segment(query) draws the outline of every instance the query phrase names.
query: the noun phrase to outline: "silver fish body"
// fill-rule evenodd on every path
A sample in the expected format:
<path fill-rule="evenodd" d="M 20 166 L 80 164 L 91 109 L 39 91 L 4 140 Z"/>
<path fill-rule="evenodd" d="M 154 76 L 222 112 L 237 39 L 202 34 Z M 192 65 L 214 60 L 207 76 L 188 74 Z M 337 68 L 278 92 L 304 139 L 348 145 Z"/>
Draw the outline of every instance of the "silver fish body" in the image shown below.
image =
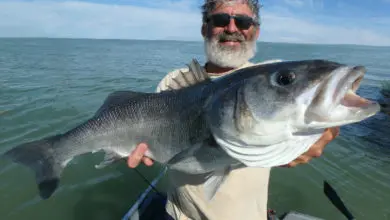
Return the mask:
<path fill-rule="evenodd" d="M 375 114 L 379 109 L 377 104 L 359 100 L 355 97 L 343 100 L 350 101 L 348 111 L 340 107 L 340 100 L 357 79 L 354 74 L 360 79 L 364 73 L 363 67 L 348 68 L 343 64 L 322 60 L 305 60 L 284 62 L 254 66 L 238 70 L 227 76 L 212 81 L 195 60 L 188 66 L 194 74 L 191 79 L 184 75 L 177 77 L 178 82 L 189 85 L 180 89 L 156 93 L 142 93 L 130 91 L 118 91 L 110 95 L 93 117 L 67 132 L 43 139 L 22 144 L 10 150 L 3 155 L 34 170 L 41 198 L 49 198 L 58 186 L 62 170 L 72 158 L 81 154 L 103 150 L 106 154 L 105 160 L 97 167 L 102 167 L 129 155 L 139 142 L 146 142 L 150 148 L 146 155 L 152 159 L 173 169 L 192 174 L 223 173 L 216 176 L 220 179 L 210 181 L 210 187 L 216 188 L 208 190 L 213 195 L 221 183 L 227 169 L 244 166 L 272 167 L 288 163 L 301 154 L 318 139 L 324 128 L 357 122 Z M 354 85 L 353 92 L 357 89 L 358 85 Z M 337 114 L 337 118 L 332 118 L 332 114 Z M 335 104 L 329 109 L 330 104 Z"/>

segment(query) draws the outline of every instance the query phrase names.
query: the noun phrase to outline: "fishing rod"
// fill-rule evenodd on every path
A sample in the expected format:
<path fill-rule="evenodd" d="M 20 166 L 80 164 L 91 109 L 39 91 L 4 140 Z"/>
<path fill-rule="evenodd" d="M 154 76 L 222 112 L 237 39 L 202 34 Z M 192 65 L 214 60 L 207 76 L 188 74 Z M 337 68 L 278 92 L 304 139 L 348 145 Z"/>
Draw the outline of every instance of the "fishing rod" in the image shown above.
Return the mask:
<path fill-rule="evenodd" d="M 336 208 L 349 220 L 355 220 L 354 216 L 351 213 L 346 207 L 344 203 L 338 195 L 337 193 L 327 181 L 324 181 L 324 185 L 323 186 L 324 192 L 327 197 Z"/>

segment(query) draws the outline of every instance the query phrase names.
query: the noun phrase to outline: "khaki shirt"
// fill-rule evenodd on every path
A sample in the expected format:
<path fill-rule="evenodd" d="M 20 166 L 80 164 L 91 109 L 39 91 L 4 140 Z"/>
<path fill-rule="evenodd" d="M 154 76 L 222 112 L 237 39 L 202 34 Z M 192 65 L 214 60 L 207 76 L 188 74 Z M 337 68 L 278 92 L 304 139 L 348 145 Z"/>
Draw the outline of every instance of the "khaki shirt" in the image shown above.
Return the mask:
<path fill-rule="evenodd" d="M 234 170 L 229 174 L 225 181 L 211 201 L 204 198 L 203 188 L 203 184 L 188 184 L 189 182 L 196 181 L 197 177 L 181 173 L 170 172 L 168 175 L 173 186 L 178 185 L 168 192 L 168 203 L 166 207 L 167 212 L 175 219 L 180 220 L 202 220 L 206 219 L 211 220 L 267 220 L 268 185 L 270 172 L 270 168 L 241 168 L 243 169 Z M 157 92 L 179 88 L 177 84 L 171 79 L 181 72 L 187 74 L 191 74 L 188 68 L 182 68 L 169 73 L 162 79 L 157 88 Z M 232 71 L 222 74 L 217 74 L 209 73 L 210 78 L 216 78 L 231 73 Z M 279 60 L 271 60 L 264 62 L 258 63 L 255 65 L 281 61 Z M 239 68 L 247 67 L 255 64 L 248 62 Z"/>

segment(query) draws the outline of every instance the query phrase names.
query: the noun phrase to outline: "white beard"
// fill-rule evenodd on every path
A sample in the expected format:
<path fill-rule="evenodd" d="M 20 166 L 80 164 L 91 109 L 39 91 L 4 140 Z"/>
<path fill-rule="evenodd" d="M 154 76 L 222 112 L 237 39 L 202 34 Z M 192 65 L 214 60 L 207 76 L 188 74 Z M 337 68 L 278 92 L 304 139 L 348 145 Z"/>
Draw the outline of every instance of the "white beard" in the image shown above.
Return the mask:
<path fill-rule="evenodd" d="M 243 65 L 251 59 L 255 54 L 257 49 L 256 40 L 245 42 L 241 42 L 240 48 L 232 48 L 228 46 L 223 46 L 219 44 L 217 39 L 211 39 L 205 38 L 204 42 L 204 46 L 207 59 L 207 61 L 222 67 L 237 68 Z"/>

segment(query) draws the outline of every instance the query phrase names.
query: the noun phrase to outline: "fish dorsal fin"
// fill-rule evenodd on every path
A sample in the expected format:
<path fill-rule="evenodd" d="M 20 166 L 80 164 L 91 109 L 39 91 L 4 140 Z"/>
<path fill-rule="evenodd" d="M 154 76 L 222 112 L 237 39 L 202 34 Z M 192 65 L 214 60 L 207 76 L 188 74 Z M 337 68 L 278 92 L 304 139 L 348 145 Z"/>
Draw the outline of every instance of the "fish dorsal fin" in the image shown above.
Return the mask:
<path fill-rule="evenodd" d="M 192 59 L 192 61 L 191 63 L 187 65 L 189 69 L 189 71 L 193 73 L 193 74 L 196 79 L 196 82 L 195 80 L 194 84 L 206 81 L 210 79 L 208 75 L 205 70 L 201 67 L 199 63 L 196 59 Z"/>
<path fill-rule="evenodd" d="M 104 102 L 98 110 L 96 111 L 95 116 L 99 115 L 103 112 L 112 108 L 129 103 L 129 101 L 135 99 L 133 98 L 139 97 L 145 94 L 146 93 L 131 91 L 115 91 L 108 95 Z"/>
<path fill-rule="evenodd" d="M 208 75 L 200 65 L 196 59 L 193 59 L 191 63 L 187 64 L 188 70 L 187 68 L 178 70 L 167 79 L 166 84 L 167 89 L 169 90 L 173 89 L 174 90 L 184 88 L 204 82 L 209 81 L 210 79 Z"/>

